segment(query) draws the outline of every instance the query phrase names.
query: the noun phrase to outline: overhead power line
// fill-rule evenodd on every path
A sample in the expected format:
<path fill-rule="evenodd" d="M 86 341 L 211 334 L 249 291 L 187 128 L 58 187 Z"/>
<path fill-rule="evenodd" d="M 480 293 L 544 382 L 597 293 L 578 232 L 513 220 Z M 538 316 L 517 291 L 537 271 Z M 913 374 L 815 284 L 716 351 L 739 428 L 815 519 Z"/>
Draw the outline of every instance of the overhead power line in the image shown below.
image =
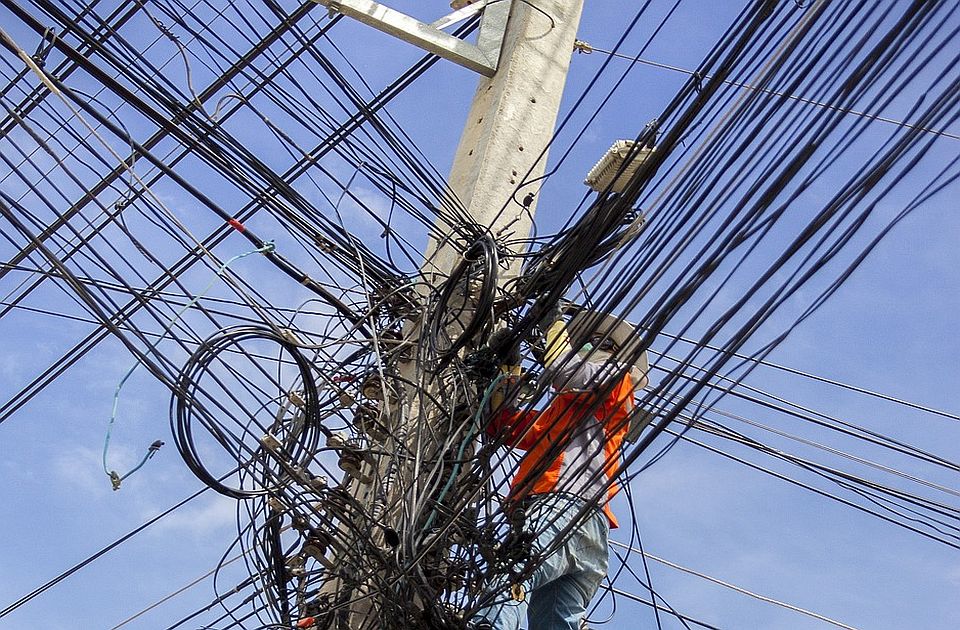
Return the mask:
<path fill-rule="evenodd" d="M 911 129 L 955 140 L 960 140 L 960 136 L 945 130 L 930 129 L 919 127 L 904 121 L 866 112 L 857 111 L 852 109 L 838 108 L 830 104 L 799 96 L 785 93 L 730 80 L 724 80 L 725 83 L 734 87 L 760 92 L 771 96 L 782 97 L 818 107 L 835 110 L 847 114 Z M 596 52 L 648 66 L 680 73 L 693 77 L 700 81 L 712 79 L 710 75 L 701 75 L 695 71 L 672 65 L 631 56 L 597 47 L 583 41 L 578 40 L 575 44 L 575 50 L 580 53 L 589 54 Z"/>
<path fill-rule="evenodd" d="M 830 618 L 815 612 L 765 596 L 756 593 L 746 589 L 667 560 L 616 541 L 610 541 L 611 545 L 636 553 L 641 553 L 646 557 L 657 562 L 711 582 L 761 601 L 784 608 L 816 619 L 834 626 L 848 630 L 857 630 L 856 628 Z"/>
<path fill-rule="evenodd" d="M 14 23 L 5 33 L 32 32 L 42 45 L 33 56 L 6 36 L 0 90 L 3 244 L 11 251 L 0 264 L 0 280 L 9 279 L 0 314 L 46 313 L 97 326 L 80 340 L 65 340 L 51 363 L 35 358 L 36 375 L 0 405 L 0 420 L 10 419 L 111 336 L 150 367 L 157 384 L 169 390 L 169 426 L 184 464 L 204 485 L 238 501 L 236 548 L 250 577 L 171 626 L 288 628 L 306 618 L 319 627 L 460 628 L 481 608 L 509 596 L 553 551 L 528 544 L 535 533 L 503 502 L 521 460 L 538 475 L 548 463 L 523 461 L 492 428 L 505 348 L 493 343 L 495 329 L 528 368 L 538 362 L 547 314 L 576 303 L 638 324 L 599 373 L 620 375 L 649 352 L 657 379 L 636 396 L 650 423 L 620 456 L 599 450 L 554 490 L 585 498 L 581 518 L 608 497 L 614 467 L 629 483 L 685 441 L 919 537 L 956 547 L 960 539 L 956 493 L 933 474 L 958 472 L 958 463 L 891 429 L 812 409 L 753 381 L 762 366 L 933 416 L 960 419 L 958 415 L 773 363 L 770 353 L 835 294 L 902 220 L 958 188 L 960 159 L 933 164 L 932 148 L 960 119 L 956 7 L 940 0 L 910 4 L 750 2 L 723 26 L 694 71 L 644 59 L 677 20 L 679 0 L 660 19 L 650 19 L 650 1 L 637 6 L 555 132 L 514 149 L 525 164 L 495 177 L 505 192 L 486 209 L 503 221 L 488 227 L 447 185 L 427 150 L 388 108 L 438 61 L 423 55 L 377 92 L 336 25 L 343 21 L 310 3 L 159 0 L 114 8 L 110 3 L 0 0 Z M 636 63 L 682 72 L 686 80 L 634 127 L 632 172 L 557 209 L 567 221 L 553 233 L 526 229 L 539 195 L 571 178 L 568 160 L 632 85 Z M 663 610 L 684 626 L 714 627 L 679 614 L 633 564 L 642 548 L 632 498 L 628 498 L 632 537 L 608 592 L 651 606 L 659 628 Z M 243 277 L 232 273 L 208 300 L 195 284 L 236 254 L 236 239 L 251 239 L 270 261 Z M 554 398 L 549 376 L 527 381 L 513 402 L 520 417 L 531 418 Z M 690 575 L 840 628 L 851 626 L 676 565 Z M 553 426 L 545 458 L 557 457 L 569 439 L 598 444 L 587 425 Z M 565 24 L 560 15 L 520 2 L 513 6 L 552 36 Z M 2 618 L 143 529 L 145 525 L 1 611 Z M 649 590 L 651 602 L 617 586 L 632 576 Z M 611 394 L 612 380 L 598 378 L 587 384 L 599 400 Z M 613 416 L 593 400 L 584 404 L 603 427 Z M 546 146 L 561 156 L 551 171 L 539 170 Z M 909 123 L 863 112 L 889 112 L 895 103 Z M 476 16 L 453 32 L 463 38 L 479 26 Z M 637 37 L 645 38 L 636 58 L 621 51 Z M 184 592 L 186 585 L 118 626 Z"/>
<path fill-rule="evenodd" d="M 17 600 L 0 611 L 0 619 L 6 616 L 37 597 L 72 575 L 131 539 L 140 533 L 207 491 L 209 487 L 205 487 L 160 513 L 103 548 Z"/>

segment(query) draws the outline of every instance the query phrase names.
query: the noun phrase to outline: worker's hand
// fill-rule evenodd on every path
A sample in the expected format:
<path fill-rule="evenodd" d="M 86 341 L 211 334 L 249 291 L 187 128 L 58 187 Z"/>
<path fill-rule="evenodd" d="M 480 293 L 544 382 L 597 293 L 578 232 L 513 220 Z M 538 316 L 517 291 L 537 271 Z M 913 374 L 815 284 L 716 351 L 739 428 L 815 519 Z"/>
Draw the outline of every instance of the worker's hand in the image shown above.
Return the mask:
<path fill-rule="evenodd" d="M 545 350 L 543 358 L 543 364 L 546 368 L 551 366 L 560 359 L 568 355 L 572 352 L 572 348 L 566 326 L 565 320 L 561 318 L 557 319 L 544 330 Z"/>
<path fill-rule="evenodd" d="M 487 344 L 490 349 L 498 354 L 502 365 L 513 367 L 520 365 L 521 359 L 518 340 L 513 340 L 514 334 L 508 329 L 501 329 L 494 332 L 489 338 Z"/>

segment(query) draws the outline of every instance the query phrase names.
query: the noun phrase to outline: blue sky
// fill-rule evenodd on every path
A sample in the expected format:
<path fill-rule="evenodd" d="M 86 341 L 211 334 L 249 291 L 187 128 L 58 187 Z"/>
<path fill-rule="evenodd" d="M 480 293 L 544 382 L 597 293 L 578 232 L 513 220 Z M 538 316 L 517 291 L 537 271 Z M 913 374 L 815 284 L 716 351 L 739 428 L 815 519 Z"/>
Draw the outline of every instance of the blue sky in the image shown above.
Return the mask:
<path fill-rule="evenodd" d="M 637 521 L 646 551 L 679 565 L 860 629 L 947 628 L 960 626 L 960 555 L 954 550 L 682 441 L 667 456 L 632 481 Z M 110 336 L 0 426 L 1 499 L 7 508 L 0 522 L 0 608 L 13 601 L 202 487 L 175 453 L 168 424 L 169 392 L 141 367 L 124 388 L 109 457 L 119 471 L 131 467 L 153 439 L 169 442 L 156 458 L 113 493 L 99 459 L 115 386 L 134 361 L 130 353 Z M 959 306 L 957 184 L 922 205 L 896 227 L 834 296 L 767 357 L 774 363 L 955 414 L 960 413 L 955 315 Z M 0 621 L 0 628 L 65 630 L 110 628 L 214 568 L 236 537 L 237 502 L 208 492 Z M 615 139 L 632 137 L 661 110 L 686 78 L 682 73 L 638 65 L 540 192 L 538 229 L 547 234 L 564 222 L 583 194 L 582 176 Z M 960 459 L 956 421 L 762 366 L 745 383 L 803 406 L 909 442 L 951 461 Z M 441 173 L 447 170 L 477 77 L 451 64 L 440 63 L 388 108 Z M 651 561 L 652 586 L 679 612 L 722 628 L 813 629 L 829 625 Z M 15 309 L 0 319 L 0 374 L 5 401 L 96 326 Z M 646 60 L 693 69 L 739 11 L 742 3 L 687 1 L 643 55 Z M 950 488 L 960 487 L 956 473 L 895 455 L 729 398 L 716 407 Z M 332 36 L 376 91 L 418 58 L 418 52 L 358 25 L 344 23 Z M 908 180 L 884 200 L 851 251 L 878 231 L 911 197 L 911 189 L 956 156 L 960 141 L 940 136 Z M 639 3 L 588 2 L 579 39 L 610 50 Z M 295 308 L 307 296 L 257 256 L 232 264 L 233 272 L 259 286 L 277 306 Z M 166 627 L 215 598 L 211 580 L 206 580 L 123 627 L 147 630 Z M 655 628 L 652 610 L 622 598 L 602 603 L 595 616 L 601 628 Z M 161 183 L 154 192 L 199 235 L 217 222 L 178 188 Z M 753 350 L 793 321 L 836 266 L 812 283 L 751 341 Z M 79 315 L 64 286 L 46 282 L 24 305 Z M 605 57 L 575 53 L 565 104 L 568 109 Z M 859 165 L 849 154 L 801 202 L 815 208 Z M 689 436 L 808 482 L 815 481 L 794 469 L 693 431 Z M 817 458 L 823 453 L 730 420 L 728 424 L 787 451 Z M 672 3 L 656 1 L 623 51 L 634 52 Z M 251 133 L 249 147 L 273 165 L 287 162 L 267 133 Z M 443 15 L 446 4 L 394 0 L 388 4 L 428 19 Z M 887 123 L 873 122 L 863 136 L 863 151 L 875 149 L 893 130 Z M 161 41 L 155 55 L 170 59 L 169 73 L 175 82 L 186 81 L 176 49 Z M 224 568 L 217 585 L 226 591 L 248 574 L 240 562 Z M 28 50 L 38 43 L 5 12 L 3 26 Z M 358 213 L 350 227 L 366 240 L 376 241 L 380 228 Z M 182 278 L 192 291 L 202 290 L 215 272 L 197 268 Z M 908 93 L 878 114 L 895 119 L 904 116 L 916 94 Z M 417 246 L 426 240 L 420 225 L 403 219 L 396 226 Z M 217 250 L 224 259 L 251 249 L 234 235 Z M 228 207 L 242 197 L 213 179 L 206 183 Z M 169 241 L 157 239 L 150 246 L 166 262 L 179 252 Z M 831 457 L 829 463 L 858 474 L 871 473 L 863 464 Z M 12 274 L 0 281 L 4 302 L 26 274 Z M 262 217 L 255 228 L 285 244 L 277 225 Z M 644 588 L 626 574 L 616 587 L 647 598 Z M 132 253 L 110 254 L 117 263 L 128 256 L 140 272 L 155 274 Z M 135 137 L 149 132 L 136 118 L 121 115 Z M 329 166 L 344 182 L 351 174 L 349 166 L 331 159 Z M 320 204 L 321 195 L 306 179 L 300 192 Z M 197 62 L 191 80 L 202 86 L 210 77 Z M 569 131 L 558 138 L 554 161 L 573 139 Z M 8 176 L 0 184 L 12 196 L 24 188 Z M 148 41 L 150 25 L 142 21 L 129 30 Z M 956 506 L 958 497 L 929 490 L 930 495 Z M 174 362 L 187 358 L 179 349 L 163 345 Z M 288 251 L 299 264 L 312 264 L 304 252 Z M 0 253 L 6 261 L 16 249 L 4 240 Z M 137 323 L 155 332 L 159 326 L 142 316 Z M 79 76 L 75 85 L 92 91 L 96 87 Z M 593 94 L 604 94 L 613 79 L 605 79 Z M 584 111 L 591 113 L 600 97 L 591 96 Z M 642 576 L 642 566 L 635 555 L 629 565 Z M 663 628 L 683 627 L 663 615 Z M 571 130 L 584 123 L 584 113 L 576 114 Z M 359 190 L 377 208 L 375 192 Z M 796 208 L 795 222 L 804 218 L 805 206 Z M 234 129 L 258 122 L 241 118 Z M 613 538 L 628 541 L 626 527 Z M 209 296 L 230 294 L 217 286 Z M 204 167 L 185 163 L 183 172 Z"/>

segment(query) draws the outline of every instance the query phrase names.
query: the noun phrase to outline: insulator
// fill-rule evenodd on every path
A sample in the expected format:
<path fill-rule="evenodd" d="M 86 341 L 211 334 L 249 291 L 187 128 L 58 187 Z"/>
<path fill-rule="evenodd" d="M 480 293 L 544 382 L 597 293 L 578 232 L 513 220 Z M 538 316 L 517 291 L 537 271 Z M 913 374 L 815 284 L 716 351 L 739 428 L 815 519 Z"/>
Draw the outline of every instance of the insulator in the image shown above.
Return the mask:
<path fill-rule="evenodd" d="M 363 458 L 358 450 L 346 449 L 341 454 L 338 463 L 339 468 L 351 476 L 357 479 L 363 483 L 368 483 L 372 481 L 372 476 L 363 473 Z"/>
<path fill-rule="evenodd" d="M 298 555 L 290 558 L 287 562 L 288 573 L 290 577 L 302 577 L 306 575 L 306 570 L 303 557 Z"/>
<path fill-rule="evenodd" d="M 359 430 L 367 435 L 372 439 L 379 442 L 384 442 L 388 436 L 388 431 L 381 419 L 381 412 L 380 407 L 375 403 L 371 402 L 369 403 L 361 404 L 357 409 L 354 416 L 354 424 Z"/>
<path fill-rule="evenodd" d="M 361 387 L 361 392 L 363 396 L 371 400 L 382 401 L 383 399 L 383 385 L 379 375 L 375 373 L 367 377 Z"/>
<path fill-rule="evenodd" d="M 326 555 L 330 545 L 330 539 L 327 534 L 314 530 L 304 543 L 301 550 L 301 554 L 308 556 L 319 562 L 328 568 L 332 566 L 332 561 Z"/>
<path fill-rule="evenodd" d="M 348 443 L 347 437 L 342 433 L 335 433 L 337 434 L 330 435 L 327 439 L 327 445 L 329 448 L 340 449 L 346 447 Z"/>
<path fill-rule="evenodd" d="M 303 411 L 306 405 L 303 397 L 302 392 L 294 391 L 290 391 L 288 394 L 288 399 L 291 403 Z"/>
<path fill-rule="evenodd" d="M 274 451 L 279 451 L 282 445 L 278 439 L 274 436 L 268 433 L 263 436 L 260 441 L 263 446 L 269 450 Z"/>
<path fill-rule="evenodd" d="M 328 480 L 326 476 L 311 476 L 308 482 L 309 487 L 316 492 L 321 492 L 327 488 L 328 484 Z"/>

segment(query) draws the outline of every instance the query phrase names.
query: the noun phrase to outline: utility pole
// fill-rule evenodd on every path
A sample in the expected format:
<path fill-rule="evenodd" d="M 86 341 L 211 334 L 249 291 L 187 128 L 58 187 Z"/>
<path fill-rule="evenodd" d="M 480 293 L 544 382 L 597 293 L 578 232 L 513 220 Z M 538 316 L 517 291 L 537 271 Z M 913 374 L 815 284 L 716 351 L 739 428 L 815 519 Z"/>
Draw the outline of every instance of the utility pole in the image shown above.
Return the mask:
<path fill-rule="evenodd" d="M 532 4 L 514 0 L 496 74 L 481 79 L 468 115 L 449 177 L 449 185 L 476 224 L 488 226 L 495 235 L 504 225 L 521 238 L 528 236 L 537 203 L 535 197 L 526 209 L 511 200 L 522 180 L 533 180 L 544 174 L 546 166 L 546 148 L 553 135 L 583 7 L 583 0 L 538 0 Z M 454 253 L 441 251 L 440 243 L 432 242 L 427 251 L 428 268 L 447 275 L 452 269 Z M 449 233 L 451 226 L 439 225 L 438 233 Z"/>
<path fill-rule="evenodd" d="M 583 7 L 583 0 L 453 0 L 451 6 L 457 10 L 451 15 L 428 24 L 372 0 L 314 0 L 334 13 L 338 12 L 483 74 L 470 109 L 449 177 L 449 186 L 475 223 L 490 227 L 494 233 L 507 224 L 519 238 L 528 235 L 537 202 L 535 198 L 525 208 L 510 201 L 520 181 L 536 179 L 546 171 L 546 148 L 553 135 Z M 440 30 L 480 11 L 484 13 L 477 45 L 468 44 Z M 452 271 L 452 261 L 458 254 L 445 252 L 445 244 L 431 241 L 427 251 L 427 271 L 443 275 Z M 449 233 L 453 226 L 438 224 L 437 234 Z"/>
<path fill-rule="evenodd" d="M 457 11 L 431 25 L 369 0 L 315 0 L 331 9 L 483 74 L 477 88 L 448 178 L 450 190 L 474 224 L 487 227 L 492 235 L 508 233 L 521 240 L 529 235 L 537 201 L 517 186 L 524 181 L 538 179 L 546 170 L 546 148 L 552 139 L 583 7 L 583 0 L 454 0 L 451 6 Z M 402 370 L 407 391 L 402 409 L 387 411 L 394 424 L 394 447 L 430 459 L 435 453 L 435 445 L 420 440 L 411 427 L 429 425 L 432 411 L 415 390 L 429 386 L 414 375 L 423 373 L 414 353 Z M 352 494 L 370 513 L 406 528 L 415 526 L 396 515 L 383 515 L 383 506 L 400 503 L 410 474 L 397 460 L 374 465 L 384 485 L 377 487 L 351 482 Z M 422 271 L 427 283 L 435 287 L 449 278 L 464 254 L 448 240 L 429 241 Z M 476 46 L 444 34 L 442 28 L 479 11 L 484 10 Z M 351 608 L 349 627 L 357 629 L 380 627 L 372 611 L 378 607 L 372 593 L 359 590 L 362 601 Z M 403 337 L 417 341 L 423 321 L 411 323 Z M 453 234 L 456 227 L 438 220 L 434 234 Z M 338 579 L 324 589 L 337 592 L 345 587 Z M 390 408 L 389 395 L 385 388 L 382 405 Z M 520 265 L 512 264 L 511 272 L 516 274 Z M 374 532 L 372 538 L 382 540 L 382 534 Z M 513 200 L 515 195 L 524 199 L 519 203 Z"/>

